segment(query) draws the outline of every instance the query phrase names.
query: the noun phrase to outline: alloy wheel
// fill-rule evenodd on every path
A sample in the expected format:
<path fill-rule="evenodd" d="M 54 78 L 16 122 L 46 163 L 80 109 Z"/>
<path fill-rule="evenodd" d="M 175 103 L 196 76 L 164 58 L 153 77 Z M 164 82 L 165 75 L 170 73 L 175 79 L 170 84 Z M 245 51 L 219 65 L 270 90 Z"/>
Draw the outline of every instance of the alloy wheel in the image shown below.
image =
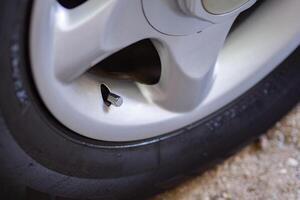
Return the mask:
<path fill-rule="evenodd" d="M 62 124 L 81 135 L 98 140 L 119 142 L 146 139 L 165 134 L 198 121 L 229 103 L 249 89 L 262 79 L 293 51 L 299 43 L 300 24 L 298 22 L 300 15 L 297 9 L 300 5 L 298 0 L 281 1 L 277 0 L 269 0 L 264 2 L 244 21 L 236 28 L 230 32 L 232 26 L 239 14 L 255 4 L 255 0 L 242 0 L 227 4 L 219 4 L 215 1 L 179 0 L 150 0 L 90 0 L 72 9 L 65 8 L 55 0 L 44 0 L 34 2 L 30 38 L 30 54 L 34 79 L 42 99 L 49 110 Z M 97 68 L 103 67 L 101 63 L 132 45 L 145 40 L 150 40 L 159 56 L 159 72 L 158 81 L 150 84 L 135 80 L 122 80 L 91 72 Z M 119 107 L 107 106 L 102 97 L 101 84 L 108 86 L 112 92 L 123 99 L 123 105 Z M 141 59 L 138 57 L 130 59 Z"/>

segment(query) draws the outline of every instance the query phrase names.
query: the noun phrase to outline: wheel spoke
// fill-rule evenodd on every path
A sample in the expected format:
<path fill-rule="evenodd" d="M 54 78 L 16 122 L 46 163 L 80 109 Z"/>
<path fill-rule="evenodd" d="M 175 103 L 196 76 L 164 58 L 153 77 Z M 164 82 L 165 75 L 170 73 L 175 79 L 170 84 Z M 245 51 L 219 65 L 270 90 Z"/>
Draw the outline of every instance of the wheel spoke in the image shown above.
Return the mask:
<path fill-rule="evenodd" d="M 119 50 L 146 37 L 150 28 L 145 21 L 139 0 L 91 0 L 75 9 L 69 10 L 59 6 L 55 9 L 54 26 L 53 38 L 54 42 L 53 49 L 53 55 L 55 70 L 55 74 L 61 81 L 68 82 L 72 81 L 83 73 L 93 65 Z"/>
<path fill-rule="evenodd" d="M 226 37 L 234 19 L 231 19 L 221 24 L 217 24 L 207 29 L 200 33 L 194 35 L 180 37 L 182 38 L 166 37 L 162 38 L 162 42 L 154 40 L 154 43 L 157 48 L 160 55 L 162 66 L 162 72 L 160 82 L 154 86 L 141 86 L 144 93 L 153 102 L 169 110 L 182 112 L 194 109 L 201 101 L 205 95 L 205 92 L 213 80 L 213 71 L 218 54 L 224 43 Z"/>

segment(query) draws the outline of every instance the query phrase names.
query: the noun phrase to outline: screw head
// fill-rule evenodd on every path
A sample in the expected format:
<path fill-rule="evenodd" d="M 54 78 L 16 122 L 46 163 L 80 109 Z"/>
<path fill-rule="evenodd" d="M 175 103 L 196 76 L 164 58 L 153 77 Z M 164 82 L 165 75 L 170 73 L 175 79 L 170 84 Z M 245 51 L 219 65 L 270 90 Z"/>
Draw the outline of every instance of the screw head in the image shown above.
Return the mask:
<path fill-rule="evenodd" d="M 123 98 L 115 94 L 111 93 L 108 95 L 107 101 L 108 101 L 113 105 L 117 107 L 120 107 L 123 103 Z"/>
<path fill-rule="evenodd" d="M 111 92 L 109 88 L 104 84 L 101 84 L 101 90 L 102 98 L 105 104 L 105 105 L 109 107 L 109 106 L 113 105 L 117 107 L 120 107 L 123 103 L 123 98 L 120 96 Z"/>

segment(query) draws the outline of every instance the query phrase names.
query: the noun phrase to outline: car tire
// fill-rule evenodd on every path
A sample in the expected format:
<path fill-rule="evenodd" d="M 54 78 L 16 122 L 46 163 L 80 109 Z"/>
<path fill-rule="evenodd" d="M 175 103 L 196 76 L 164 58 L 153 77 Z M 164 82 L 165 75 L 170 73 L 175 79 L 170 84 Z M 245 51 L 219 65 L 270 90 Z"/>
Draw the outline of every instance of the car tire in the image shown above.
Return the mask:
<path fill-rule="evenodd" d="M 209 116 L 179 130 L 154 138 L 133 142 L 118 143 L 97 141 L 80 136 L 65 127 L 57 121 L 45 107 L 38 94 L 31 76 L 28 46 L 28 31 L 32 1 L 28 0 L 5 0 L 1 2 L 0 13 L 0 66 L 0 164 L 0 180 L 1 194 L 10 199 L 22 199 L 27 187 L 53 196 L 65 197 L 77 199 L 140 199 L 171 187 L 188 178 L 202 172 L 209 167 L 224 160 L 245 145 L 254 140 L 263 133 L 290 110 L 300 99 L 300 49 L 298 49 L 264 79 L 244 94 L 226 106 Z"/>

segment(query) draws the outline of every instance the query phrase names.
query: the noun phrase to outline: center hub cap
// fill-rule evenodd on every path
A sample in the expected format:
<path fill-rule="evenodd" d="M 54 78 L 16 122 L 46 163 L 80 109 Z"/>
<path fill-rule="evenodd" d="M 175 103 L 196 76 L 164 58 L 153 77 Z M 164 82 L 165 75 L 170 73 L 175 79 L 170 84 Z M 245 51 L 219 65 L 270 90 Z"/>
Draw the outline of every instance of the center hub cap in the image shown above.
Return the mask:
<path fill-rule="evenodd" d="M 196 33 L 200 31 L 209 26 L 212 23 L 207 21 L 202 21 L 194 17 L 192 17 L 183 13 L 176 0 L 143 0 L 143 7 L 144 13 L 147 19 L 152 26 L 154 28 L 158 31 L 167 35 L 172 35 L 176 36 L 183 35 L 188 35 Z"/>
<path fill-rule="evenodd" d="M 250 0 L 183 0 L 142 0 L 144 13 L 150 25 L 158 31 L 167 35 L 180 36 L 185 35 L 189 35 L 197 33 L 202 31 L 208 27 L 214 24 L 223 22 L 227 20 L 235 17 L 241 12 L 250 7 L 256 1 Z"/>

